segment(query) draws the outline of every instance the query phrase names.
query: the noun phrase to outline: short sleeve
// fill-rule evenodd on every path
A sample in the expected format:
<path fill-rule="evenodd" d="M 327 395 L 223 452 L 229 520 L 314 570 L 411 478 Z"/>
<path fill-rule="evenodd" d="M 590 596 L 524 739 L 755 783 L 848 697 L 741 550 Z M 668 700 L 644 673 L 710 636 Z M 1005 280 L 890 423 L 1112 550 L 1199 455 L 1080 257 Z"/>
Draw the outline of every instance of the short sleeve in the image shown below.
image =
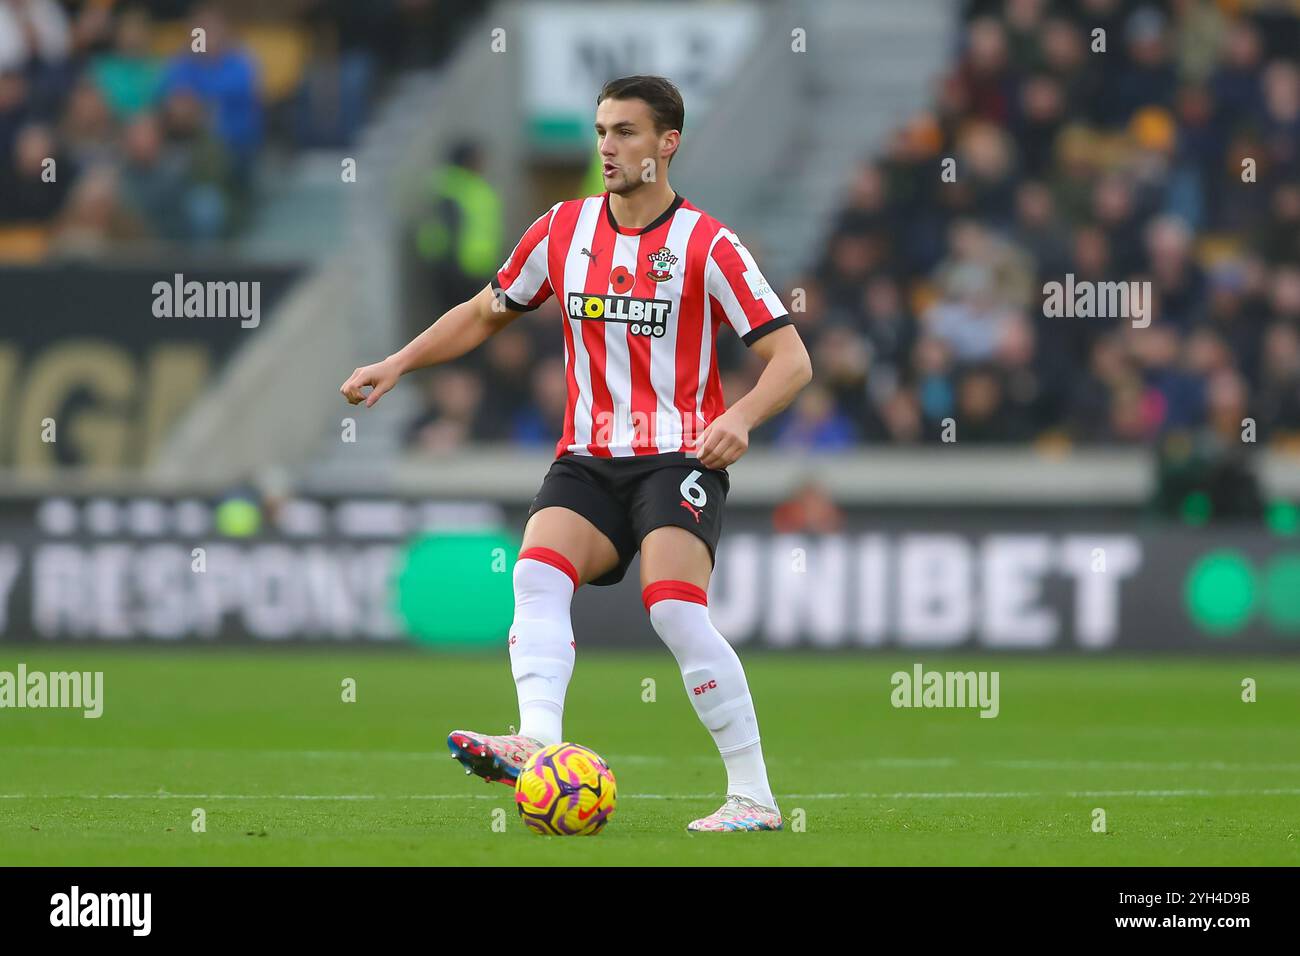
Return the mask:
<path fill-rule="evenodd" d="M 753 257 L 734 232 L 722 228 L 713 244 L 706 265 L 706 292 L 720 305 L 726 320 L 747 346 L 752 346 L 758 338 L 792 323 L 788 312 L 759 269 Z"/>
<path fill-rule="evenodd" d="M 540 217 L 530 226 L 494 278 L 491 284 L 499 300 L 512 311 L 525 312 L 537 309 L 553 294 L 548 275 L 549 227 L 558 204 Z"/>

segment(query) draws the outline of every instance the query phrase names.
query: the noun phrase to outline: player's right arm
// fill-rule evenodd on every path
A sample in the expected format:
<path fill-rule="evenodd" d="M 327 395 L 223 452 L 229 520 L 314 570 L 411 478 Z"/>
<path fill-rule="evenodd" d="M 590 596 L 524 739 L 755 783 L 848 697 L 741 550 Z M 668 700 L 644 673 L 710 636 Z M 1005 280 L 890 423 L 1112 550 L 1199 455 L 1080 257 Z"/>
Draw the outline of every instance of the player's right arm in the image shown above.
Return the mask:
<path fill-rule="evenodd" d="M 498 299 L 490 284 L 473 298 L 450 309 L 429 327 L 399 351 L 380 362 L 356 369 L 339 390 L 353 406 L 363 401 L 368 408 L 394 386 L 401 375 L 413 370 L 452 361 L 476 348 L 523 313 L 510 308 Z M 372 389 L 367 395 L 362 390 L 368 386 Z"/>
<path fill-rule="evenodd" d="M 402 349 L 381 362 L 355 370 L 339 390 L 354 405 L 364 401 L 368 408 L 394 386 L 401 375 L 412 370 L 451 361 L 476 348 L 519 316 L 540 306 L 552 293 L 547 273 L 547 255 L 550 221 L 559 204 L 533 222 L 491 284 L 472 299 L 451 309 Z M 362 390 L 368 386 L 372 389 L 367 395 Z"/>

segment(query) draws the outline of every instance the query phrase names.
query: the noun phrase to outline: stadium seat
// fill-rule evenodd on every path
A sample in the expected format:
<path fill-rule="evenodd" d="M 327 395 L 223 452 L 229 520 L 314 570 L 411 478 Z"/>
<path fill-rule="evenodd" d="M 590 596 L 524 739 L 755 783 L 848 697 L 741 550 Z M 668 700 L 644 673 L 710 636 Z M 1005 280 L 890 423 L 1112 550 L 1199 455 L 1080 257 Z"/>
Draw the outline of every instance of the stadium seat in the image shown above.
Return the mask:
<path fill-rule="evenodd" d="M 28 263 L 40 261 L 46 256 L 49 245 L 49 230 L 42 225 L 26 224 L 16 226 L 0 227 L 0 262 L 17 263 Z"/>
<path fill-rule="evenodd" d="M 309 37 L 295 25 L 258 25 L 241 31 L 241 38 L 257 61 L 259 81 L 264 102 L 277 102 L 291 95 L 301 83 L 309 52 Z"/>

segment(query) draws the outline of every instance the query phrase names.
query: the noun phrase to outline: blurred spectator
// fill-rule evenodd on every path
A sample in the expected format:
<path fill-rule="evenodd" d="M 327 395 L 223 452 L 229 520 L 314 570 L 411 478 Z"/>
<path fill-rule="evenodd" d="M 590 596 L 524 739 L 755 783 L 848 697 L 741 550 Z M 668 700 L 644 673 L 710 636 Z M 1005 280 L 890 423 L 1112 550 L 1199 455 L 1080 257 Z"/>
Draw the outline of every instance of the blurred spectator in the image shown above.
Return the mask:
<path fill-rule="evenodd" d="M 154 114 L 141 114 L 128 125 L 125 136 L 125 160 L 122 171 L 122 190 L 125 203 L 148 227 L 155 237 L 165 239 L 212 239 L 219 235 L 224 225 L 226 213 L 224 200 L 216 183 L 200 179 L 201 172 L 196 166 L 198 155 L 178 145 L 170 145 L 166 142 L 160 118 Z"/>
<path fill-rule="evenodd" d="M 210 111 L 215 133 L 239 165 L 246 165 L 262 141 L 262 109 L 257 92 L 257 69 L 251 54 L 238 45 L 221 10 L 216 5 L 200 5 L 194 9 L 191 18 L 196 27 L 205 30 L 205 52 L 185 51 L 172 58 L 165 66 L 160 84 L 160 94 L 166 97 L 179 90 L 194 94 Z"/>
<path fill-rule="evenodd" d="M 1092 195 L 1092 220 L 1105 237 L 1108 252 L 1106 268 L 1122 275 L 1133 273 L 1143 268 L 1145 260 L 1141 242 L 1140 217 L 1133 185 L 1123 176 L 1111 175 L 1098 180 Z"/>
<path fill-rule="evenodd" d="M 1260 77 L 1263 55 L 1262 43 L 1256 26 L 1248 20 L 1240 19 L 1235 21 L 1224 39 L 1219 66 L 1210 76 L 1210 89 L 1215 105 L 1215 117 L 1220 139 L 1226 137 L 1232 126 L 1257 113 Z"/>
<path fill-rule="evenodd" d="M 17 72 L 0 73 L 0 161 L 11 155 L 14 143 L 21 128 L 32 120 L 32 113 L 27 95 L 28 86 L 22 74 Z"/>
<path fill-rule="evenodd" d="M 188 239 L 203 240 L 229 234 L 243 223 L 248 215 L 248 192 L 238 181 L 238 173 L 229 154 L 212 132 L 201 103 L 194 94 L 184 91 L 175 91 L 162 104 L 161 121 L 167 150 L 184 166 L 189 184 L 187 204 Z"/>
<path fill-rule="evenodd" d="M 967 36 L 967 48 L 964 61 L 959 68 L 962 84 L 968 92 L 971 116 L 997 123 L 1004 123 L 1009 119 L 1015 80 L 1008 71 L 1009 56 L 1006 32 L 1002 24 L 994 17 L 981 17 L 971 22 Z"/>
<path fill-rule="evenodd" d="M 964 128 L 957 140 L 957 162 L 961 173 L 957 182 L 967 194 L 959 207 L 967 214 L 975 216 L 987 227 L 1002 228 L 1009 224 L 1012 214 L 1016 172 L 1012 140 L 1003 130 L 989 123 L 971 123 Z M 952 190 L 949 195 L 959 195 L 960 191 Z M 1043 121 L 1050 127 L 1052 120 Z"/>
<path fill-rule="evenodd" d="M 313 20 L 312 53 L 309 65 L 293 104 L 293 121 L 296 141 L 304 147 L 338 148 L 350 145 L 359 133 L 364 121 L 373 89 L 377 68 L 373 46 L 382 37 L 382 4 L 330 3 L 329 15 Z"/>
<path fill-rule="evenodd" d="M 21 71 L 29 68 L 35 63 L 59 63 L 70 53 L 70 33 L 67 18 L 61 6 L 54 0 L 0 0 L 0 72 Z"/>
<path fill-rule="evenodd" d="M 55 223 L 55 248 L 63 256 L 91 257 L 100 256 L 119 241 L 141 239 L 148 235 L 146 226 L 126 208 L 120 198 L 119 178 L 113 167 L 101 166 L 87 171 L 75 183 Z"/>
<path fill-rule="evenodd" d="M 120 131 L 100 91 L 94 84 L 83 81 L 76 85 L 69 96 L 62 120 L 61 139 L 76 167 L 80 169 L 116 161 L 118 153 Z"/>
<path fill-rule="evenodd" d="M 968 441 L 980 443 L 1003 442 L 1022 437 L 1014 433 L 1003 416 L 1004 397 L 1001 382 L 993 370 L 985 366 L 967 367 L 962 373 L 957 386 L 957 395 L 955 421 L 959 423 L 956 436 L 959 441 Z"/>
<path fill-rule="evenodd" d="M 927 337 L 919 341 L 914 352 L 912 380 L 915 386 L 916 410 L 919 420 L 912 428 L 923 429 L 924 436 L 933 439 L 939 438 L 943 420 L 954 415 L 956 404 L 953 357 L 951 350 L 941 338 Z M 903 413 L 908 409 L 900 408 L 896 412 Z"/>
<path fill-rule="evenodd" d="M 1065 102 L 1065 115 L 1072 117 L 1090 117 L 1101 94 L 1102 75 L 1094 69 L 1089 69 L 1088 44 L 1084 34 L 1078 25 L 1063 17 L 1055 17 L 1045 22 L 1041 34 L 1041 45 L 1044 71 L 1059 82 Z"/>
<path fill-rule="evenodd" d="M 1071 431 L 1078 440 L 1090 442 L 1117 441 L 1122 439 L 1110 430 L 1113 400 L 1116 394 L 1136 388 L 1136 374 L 1116 334 L 1098 337 L 1093 345 L 1086 372 L 1073 383 L 1069 403 L 1067 423 Z"/>
<path fill-rule="evenodd" d="M 408 441 L 417 450 L 434 453 L 451 451 L 460 447 L 475 437 L 475 427 L 483 394 L 481 379 L 472 370 L 456 367 L 444 367 L 436 370 L 428 379 L 429 406 L 411 425 L 408 432 Z"/>
<path fill-rule="evenodd" d="M 529 379 L 531 387 L 531 401 L 519 407 L 512 422 L 511 438 L 519 444 L 554 447 L 563 433 L 567 398 L 567 385 L 563 360 L 557 357 L 551 357 L 540 362 L 533 368 Z"/>
<path fill-rule="evenodd" d="M 1259 126 L 1265 150 L 1265 158 L 1277 175 L 1292 177 L 1300 175 L 1300 71 L 1294 63 L 1278 60 L 1267 67 L 1262 78 L 1264 107 Z"/>
<path fill-rule="evenodd" d="M 991 356 L 1002 333 L 1004 324 L 1010 319 L 1010 314 L 995 303 L 990 275 L 978 265 L 968 262 L 948 272 L 945 288 L 948 297 L 931 308 L 922 318 L 928 331 L 949 346 L 959 362 L 982 361 Z"/>
<path fill-rule="evenodd" d="M 865 324 L 863 329 L 870 365 L 867 384 L 875 403 L 879 403 L 899 387 L 905 374 L 917 333 L 915 321 L 907 310 L 897 281 L 888 276 L 878 276 L 869 282 L 864 294 Z"/>
<path fill-rule="evenodd" d="M 1178 331 L 1165 322 L 1156 322 L 1146 329 L 1129 331 L 1130 348 L 1138 360 L 1146 386 L 1144 400 L 1149 434 L 1154 435 L 1171 428 L 1184 428 L 1200 424 L 1204 416 L 1204 383 L 1188 372 L 1180 361 L 1180 341 Z"/>
<path fill-rule="evenodd" d="M 65 176 L 48 178 L 46 162 L 52 159 L 55 163 L 54 169 L 57 174 L 60 158 L 56 154 L 56 144 L 51 131 L 43 125 L 26 126 L 17 136 L 9 169 L 0 178 L 0 222 L 37 222 L 50 218 L 60 208 L 67 190 L 71 171 L 65 167 Z"/>
<path fill-rule="evenodd" d="M 482 176 L 483 156 L 478 143 L 466 140 L 452 147 L 446 165 L 432 174 L 428 184 L 429 209 L 424 219 L 417 224 L 416 242 L 420 258 L 427 266 L 440 311 L 473 297 L 492 279 L 504 256 L 501 205 L 496 189 Z"/>
<path fill-rule="evenodd" d="M 1066 97 L 1061 83 L 1049 74 L 1041 73 L 1028 78 L 1022 89 L 1018 109 L 1017 137 L 1021 145 L 1020 153 L 1025 173 L 1034 176 L 1042 175 L 1051 163 L 1055 138 L 1066 119 Z"/>
<path fill-rule="evenodd" d="M 886 233 L 898 224 L 888 202 L 884 175 L 877 164 L 871 163 L 859 166 L 850 185 L 846 203 L 839 212 L 832 233 L 837 234 L 861 235 Z"/>
<path fill-rule="evenodd" d="M 1054 198 L 1049 188 L 1039 180 L 1027 180 L 1018 187 L 1015 202 L 1016 214 L 1014 228 L 1011 233 L 1014 240 L 1021 248 L 1032 250 L 1037 262 L 1035 285 L 1040 285 L 1051 277 L 1062 276 L 1070 269 L 1070 255 L 1068 244 L 1068 234 L 1059 219 Z"/>
<path fill-rule="evenodd" d="M 845 516 L 825 488 L 815 479 L 810 478 L 803 481 L 791 496 L 777 506 L 772 513 L 772 527 L 775 532 L 786 534 L 800 533 L 829 534 L 841 531 Z"/>
<path fill-rule="evenodd" d="M 1173 63 L 1166 34 L 1166 18 L 1156 6 L 1140 6 L 1131 13 L 1124 24 L 1123 37 L 1127 62 L 1117 70 L 1107 73 L 1108 86 L 1105 90 L 1100 119 L 1104 125 L 1124 124 L 1141 108 L 1149 105 L 1172 106 L 1177 83 L 1177 73 Z"/>
<path fill-rule="evenodd" d="M 848 416 L 838 409 L 831 391 L 819 382 L 812 382 L 795 399 L 793 406 L 779 416 L 782 420 L 777 443 L 780 447 L 814 450 L 836 450 L 848 448 L 856 442 L 855 428 Z"/>
<path fill-rule="evenodd" d="M 835 406 L 851 420 L 860 422 L 867 419 L 869 412 L 868 394 L 866 385 L 871 357 L 869 348 L 863 338 L 846 327 L 828 330 L 815 347 L 814 367 L 818 370 L 818 380 L 825 385 L 834 398 Z"/>
<path fill-rule="evenodd" d="M 122 12 L 116 23 L 113 50 L 94 58 L 90 72 L 101 95 L 115 116 L 121 119 L 129 119 L 154 105 L 161 81 L 162 63 L 150 51 L 150 19 L 147 11 L 139 7 L 132 7 Z"/>
<path fill-rule="evenodd" d="M 1179 325 L 1184 331 L 1204 316 L 1205 296 L 1205 281 L 1203 271 L 1192 257 L 1192 235 L 1185 223 L 1174 217 L 1162 217 L 1152 221 L 1148 227 L 1145 236 L 1149 269 L 1158 298 L 1160 310 L 1168 320 Z"/>
<path fill-rule="evenodd" d="M 506 440 L 510 438 L 514 425 L 531 400 L 533 388 L 530 378 L 533 347 L 527 334 L 520 326 L 506 328 L 494 336 L 483 346 L 486 357 L 488 379 L 494 383 L 486 392 L 482 410 L 484 427 L 474 438 L 485 440 Z M 561 368 L 561 384 L 565 385 Z"/>
<path fill-rule="evenodd" d="M 1047 4 L 1045 0 L 1007 0 L 1004 9 L 1006 40 L 1009 52 L 1009 59 L 1018 73 L 1030 72 L 1042 64 L 1042 54 L 1039 39 Z"/>
<path fill-rule="evenodd" d="M 1255 417 L 1271 428 L 1271 434 L 1260 437 L 1271 438 L 1300 438 L 1300 332 L 1292 325 L 1279 322 L 1270 326 L 1265 334 L 1259 393 L 1253 411 Z"/>
<path fill-rule="evenodd" d="M 23 75 L 27 83 L 26 93 L 34 113 L 44 119 L 49 119 L 69 81 L 69 58 L 72 52 L 72 38 L 68 19 L 61 5 L 54 0 L 0 0 L 0 74 L 15 73 Z"/>
<path fill-rule="evenodd" d="M 851 317 L 855 315 L 860 301 L 862 286 L 874 271 L 884 265 L 881 256 L 882 239 L 874 233 L 853 232 L 840 235 L 834 241 L 826 268 L 820 273 L 821 287 L 827 309 L 833 314 L 846 313 Z"/>
<path fill-rule="evenodd" d="M 1215 67 L 1218 56 L 1220 39 L 1226 28 L 1225 19 L 1214 0 L 1174 0 L 1176 38 L 1175 43 L 1178 73 L 1181 81 L 1199 84 L 1207 79 Z"/>

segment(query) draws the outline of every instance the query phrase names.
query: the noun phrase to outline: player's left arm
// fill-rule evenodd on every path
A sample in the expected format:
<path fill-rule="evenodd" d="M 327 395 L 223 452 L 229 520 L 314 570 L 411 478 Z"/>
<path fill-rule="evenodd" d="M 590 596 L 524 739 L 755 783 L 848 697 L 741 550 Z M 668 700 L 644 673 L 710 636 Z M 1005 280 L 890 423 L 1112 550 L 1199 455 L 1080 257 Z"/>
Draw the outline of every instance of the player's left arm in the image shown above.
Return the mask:
<path fill-rule="evenodd" d="M 785 325 L 757 338 L 750 347 L 765 360 L 766 366 L 753 388 L 707 426 L 701 434 L 698 455 L 700 462 L 709 468 L 720 469 L 728 466 L 740 458 L 748 448 L 750 431 L 787 407 L 812 378 L 811 359 L 794 325 Z"/>

